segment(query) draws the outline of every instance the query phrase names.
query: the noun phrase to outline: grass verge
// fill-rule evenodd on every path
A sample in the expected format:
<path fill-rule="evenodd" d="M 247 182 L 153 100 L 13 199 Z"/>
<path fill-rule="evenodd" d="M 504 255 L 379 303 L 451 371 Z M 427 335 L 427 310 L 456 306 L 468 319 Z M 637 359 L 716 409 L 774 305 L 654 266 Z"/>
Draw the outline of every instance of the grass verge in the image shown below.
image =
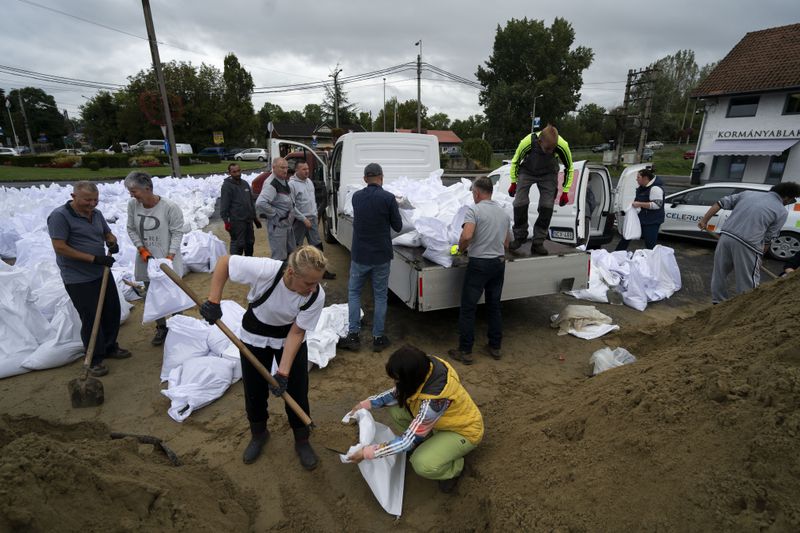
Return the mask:
<path fill-rule="evenodd" d="M 138 168 L 103 168 L 97 171 L 93 171 L 87 168 L 68 168 L 64 169 L 56 168 L 18 167 L 5 165 L 0 165 L 0 182 L 51 181 L 62 181 L 99 180 L 119 178 L 123 178 L 130 172 L 134 170 L 142 170 L 154 176 L 167 176 L 172 174 L 169 166 Z M 181 166 L 182 175 L 226 173 L 229 162 Z M 255 161 L 242 161 L 238 163 L 243 170 L 250 170 L 264 167 L 264 163 Z"/>

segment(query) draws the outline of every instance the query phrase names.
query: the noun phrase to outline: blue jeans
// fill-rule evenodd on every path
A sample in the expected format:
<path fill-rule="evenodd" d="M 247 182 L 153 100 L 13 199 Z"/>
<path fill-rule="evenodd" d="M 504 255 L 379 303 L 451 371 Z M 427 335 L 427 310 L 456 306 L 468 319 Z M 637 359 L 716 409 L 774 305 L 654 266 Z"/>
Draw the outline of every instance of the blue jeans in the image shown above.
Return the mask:
<path fill-rule="evenodd" d="M 644 240 L 646 249 L 652 249 L 656 246 L 659 230 L 661 223 L 656 224 L 645 224 L 641 225 L 642 240 Z M 616 251 L 627 250 L 631 241 L 621 238 L 615 250 Z"/>
<path fill-rule="evenodd" d="M 374 265 L 365 265 L 351 261 L 348 291 L 349 333 L 358 333 L 360 328 L 361 292 L 367 278 L 371 279 L 373 290 L 374 311 L 373 324 L 373 337 L 383 336 L 387 309 L 388 283 L 390 268 L 390 262 Z"/>
<path fill-rule="evenodd" d="M 485 301 L 488 312 L 488 343 L 491 348 L 500 349 L 502 337 L 501 296 L 504 281 L 505 263 L 500 258 L 488 259 L 470 258 L 468 263 L 463 285 L 459 318 L 459 348 L 462 352 L 471 353 L 474 342 L 474 332 L 477 304 L 481 296 L 485 291 Z"/>

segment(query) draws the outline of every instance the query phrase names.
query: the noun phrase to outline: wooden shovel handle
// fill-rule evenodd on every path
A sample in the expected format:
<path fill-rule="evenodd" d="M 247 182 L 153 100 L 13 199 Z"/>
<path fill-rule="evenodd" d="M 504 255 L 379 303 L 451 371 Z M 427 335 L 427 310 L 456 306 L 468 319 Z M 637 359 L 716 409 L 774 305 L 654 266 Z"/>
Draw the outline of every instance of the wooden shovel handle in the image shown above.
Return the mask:
<path fill-rule="evenodd" d="M 107 288 L 110 271 L 110 268 L 106 266 L 103 270 L 103 274 L 99 294 L 98 303 L 88 346 L 86 352 L 84 362 L 84 375 L 83 379 L 86 379 L 91 363 L 96 344 L 104 303 L 105 295 Z"/>
<path fill-rule="evenodd" d="M 221 320 L 217 320 L 215 324 L 234 344 L 271 386 L 275 387 L 279 386 L 277 382 L 266 368 L 244 344 Z M 197 295 L 181 278 L 175 271 L 166 264 L 162 263 L 159 268 L 199 306 L 204 302 Z M 289 393 L 284 391 L 282 397 L 285 402 L 292 410 L 303 422 L 306 426 L 313 427 L 313 421 L 290 395 Z"/>

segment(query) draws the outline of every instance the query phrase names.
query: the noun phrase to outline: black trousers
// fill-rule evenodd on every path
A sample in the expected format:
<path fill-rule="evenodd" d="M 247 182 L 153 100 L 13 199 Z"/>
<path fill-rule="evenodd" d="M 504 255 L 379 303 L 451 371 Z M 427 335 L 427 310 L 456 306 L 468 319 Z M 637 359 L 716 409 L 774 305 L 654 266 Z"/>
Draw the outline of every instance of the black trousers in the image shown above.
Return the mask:
<path fill-rule="evenodd" d="M 505 262 L 500 258 L 491 259 L 469 258 L 462 291 L 460 311 L 458 324 L 459 328 L 459 349 L 464 352 L 471 353 L 474 342 L 474 334 L 477 305 L 481 295 L 485 293 L 485 301 L 488 313 L 488 343 L 491 348 L 500 349 L 502 338 L 501 298 L 505 269 Z"/>
<path fill-rule="evenodd" d="M 657 244 L 659 230 L 661 223 L 656 224 L 642 224 L 641 226 L 642 240 L 644 240 L 646 249 L 653 249 Z M 621 238 L 615 250 L 616 251 L 626 251 L 631 241 Z"/>
<path fill-rule="evenodd" d="M 231 221 L 230 242 L 230 255 L 236 255 L 253 256 L 255 238 L 253 225 L 253 221 Z"/>
<path fill-rule="evenodd" d="M 267 381 L 249 361 L 245 356 L 240 354 L 242 366 L 242 377 L 245 395 L 245 406 L 248 419 L 250 423 L 265 423 L 268 419 L 268 401 L 270 394 Z M 308 360 L 307 345 L 303 341 L 291 367 L 287 391 L 302 409 L 310 416 L 308 396 Z M 278 350 L 267 347 L 260 348 L 244 343 L 269 372 L 271 370 L 273 356 L 280 365 L 283 350 Z M 291 429 L 299 429 L 306 427 L 302 420 L 286 405 L 285 409 Z"/>
<path fill-rule="evenodd" d="M 107 354 L 116 352 L 118 348 L 117 340 L 120 324 L 120 305 L 119 298 L 112 274 L 109 273 L 108 285 L 106 290 L 97 339 L 92 359 L 92 366 L 101 363 Z M 94 323 L 102 279 L 101 278 L 88 282 L 72 284 L 65 284 L 65 288 L 81 319 L 81 338 L 85 349 L 88 349 L 89 341 Z"/>

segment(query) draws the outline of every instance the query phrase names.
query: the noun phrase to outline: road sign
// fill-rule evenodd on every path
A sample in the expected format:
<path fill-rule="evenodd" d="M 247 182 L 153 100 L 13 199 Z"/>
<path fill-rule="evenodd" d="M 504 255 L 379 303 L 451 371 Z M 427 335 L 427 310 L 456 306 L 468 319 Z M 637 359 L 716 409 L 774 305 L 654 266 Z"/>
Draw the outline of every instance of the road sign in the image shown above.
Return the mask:
<path fill-rule="evenodd" d="M 532 126 L 533 130 L 537 130 L 541 128 L 541 117 L 537 117 L 539 116 L 533 118 Z"/>
<path fill-rule="evenodd" d="M 47 136 L 43 133 L 40 133 L 40 134 L 37 140 L 40 143 L 46 143 L 48 140 Z"/>
<path fill-rule="evenodd" d="M 318 144 L 317 136 L 312 134 L 311 147 L 316 148 Z"/>
<path fill-rule="evenodd" d="M 223 132 L 221 131 L 214 131 L 213 134 L 213 141 L 215 145 L 219 145 L 224 143 L 224 139 Z"/>
<path fill-rule="evenodd" d="M 274 126 L 272 121 L 269 121 L 267 127 L 268 132 L 271 134 L 274 130 Z"/>

